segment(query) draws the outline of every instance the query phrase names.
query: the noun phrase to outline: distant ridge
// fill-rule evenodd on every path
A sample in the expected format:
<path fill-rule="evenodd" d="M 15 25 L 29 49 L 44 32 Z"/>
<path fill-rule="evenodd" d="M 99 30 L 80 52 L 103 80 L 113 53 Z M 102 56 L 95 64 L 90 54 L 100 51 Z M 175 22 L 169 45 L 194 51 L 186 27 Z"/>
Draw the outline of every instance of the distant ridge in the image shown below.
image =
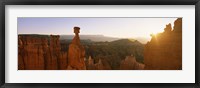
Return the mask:
<path fill-rule="evenodd" d="M 135 39 L 131 38 L 122 38 L 110 37 L 102 35 L 79 35 L 81 40 L 90 40 L 96 42 L 107 42 L 105 41 L 110 42 L 122 39 L 137 40 L 141 43 L 144 44 L 146 44 L 148 40 L 148 39 L 140 37 L 134 38 Z M 50 35 L 44 34 L 19 34 L 17 35 L 22 35 L 36 37 L 48 37 L 51 35 L 49 34 Z M 60 40 L 72 40 L 74 36 L 75 35 L 60 35 Z"/>
<path fill-rule="evenodd" d="M 121 39 L 119 40 L 113 41 L 109 44 L 116 45 L 133 45 L 142 46 L 144 45 L 137 40 L 131 39 Z"/>
<path fill-rule="evenodd" d="M 81 40 L 87 40 L 85 39 L 89 40 L 88 39 L 95 42 L 106 41 L 110 42 L 113 41 L 121 39 L 121 38 L 108 37 L 103 35 L 79 35 Z M 63 40 L 67 39 L 71 39 L 75 36 L 73 35 L 60 35 L 60 39 Z"/>

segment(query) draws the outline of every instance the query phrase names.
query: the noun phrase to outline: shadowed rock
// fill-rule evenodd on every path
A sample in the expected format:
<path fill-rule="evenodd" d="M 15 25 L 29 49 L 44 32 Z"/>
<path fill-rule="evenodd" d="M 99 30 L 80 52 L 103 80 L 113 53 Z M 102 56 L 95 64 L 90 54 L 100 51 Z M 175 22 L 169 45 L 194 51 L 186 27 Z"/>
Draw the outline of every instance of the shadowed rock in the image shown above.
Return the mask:
<path fill-rule="evenodd" d="M 95 70 L 111 70 L 111 67 L 106 60 L 102 59 L 99 59 L 98 63 L 95 64 Z"/>
<path fill-rule="evenodd" d="M 121 61 L 120 68 L 120 70 L 143 70 L 144 68 L 144 64 L 142 64 L 136 61 L 135 57 L 131 56 L 126 56 L 126 58 L 125 59 Z"/>
<path fill-rule="evenodd" d="M 89 58 L 87 62 L 85 63 L 87 63 L 86 67 L 87 65 L 87 70 L 95 70 L 96 69 L 95 66 L 94 61 L 91 57 L 90 55 Z"/>
<path fill-rule="evenodd" d="M 165 31 L 156 35 L 152 35 L 151 41 L 148 42 L 145 46 L 144 53 L 144 57 L 145 69 L 150 70 L 173 70 L 182 69 L 182 18 L 178 18 L 174 23 L 173 31 L 171 25 L 171 24 L 166 25 Z"/>
<path fill-rule="evenodd" d="M 97 63 L 94 63 L 94 59 L 90 58 L 92 57 L 90 55 L 88 60 L 87 58 L 86 65 L 87 68 L 85 69 L 90 70 L 111 70 L 111 67 L 106 60 L 100 59 L 99 60 Z"/>

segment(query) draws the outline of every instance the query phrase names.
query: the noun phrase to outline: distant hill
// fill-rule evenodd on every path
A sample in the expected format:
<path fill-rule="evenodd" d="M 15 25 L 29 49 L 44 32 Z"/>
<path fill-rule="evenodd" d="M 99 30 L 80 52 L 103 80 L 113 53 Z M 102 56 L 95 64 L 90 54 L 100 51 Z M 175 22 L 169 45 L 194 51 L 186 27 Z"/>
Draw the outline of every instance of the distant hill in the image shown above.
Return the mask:
<path fill-rule="evenodd" d="M 96 42 L 98 42 L 103 41 L 101 42 L 109 41 L 107 42 L 113 41 L 121 39 L 119 38 L 109 37 L 101 35 L 79 35 L 81 40 L 90 40 Z M 69 41 L 69 39 L 73 39 L 74 35 L 60 35 L 60 40 L 64 40 L 68 39 Z"/>
<path fill-rule="evenodd" d="M 139 37 L 135 37 L 137 38 L 133 38 L 135 39 L 142 43 L 142 44 L 146 44 L 150 39 L 150 38 Z"/>
<path fill-rule="evenodd" d="M 117 45 L 133 45 L 142 46 L 144 45 L 137 40 L 131 39 L 121 39 L 119 40 L 118 40 L 110 42 L 110 44 Z"/>
<path fill-rule="evenodd" d="M 34 37 L 45 38 L 46 36 L 46 38 L 50 37 L 50 35 L 46 35 L 36 34 L 17 34 L 20 36 L 29 36 Z"/>
<path fill-rule="evenodd" d="M 96 42 L 105 42 L 105 41 L 109 42 L 118 40 L 123 39 L 125 38 L 108 37 L 109 36 L 99 35 L 80 35 L 80 39 L 83 40 L 90 40 Z M 138 40 L 140 43 L 145 44 L 147 43 L 148 39 L 147 38 L 137 37 L 133 39 L 129 39 L 132 40 Z M 74 35 L 60 35 L 60 39 L 63 40 L 67 40 L 65 39 L 69 40 L 73 39 Z"/>

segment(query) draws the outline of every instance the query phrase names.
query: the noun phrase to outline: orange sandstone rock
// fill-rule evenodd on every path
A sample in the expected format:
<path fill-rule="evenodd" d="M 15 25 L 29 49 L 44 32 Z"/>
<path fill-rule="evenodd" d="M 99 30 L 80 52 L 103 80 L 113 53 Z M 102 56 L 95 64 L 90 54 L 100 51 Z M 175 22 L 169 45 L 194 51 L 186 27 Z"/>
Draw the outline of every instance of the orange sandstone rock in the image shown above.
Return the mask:
<path fill-rule="evenodd" d="M 175 70 L 182 69 L 182 18 L 178 18 L 174 23 L 173 31 L 171 25 L 171 24 L 166 25 L 165 31 L 156 35 L 152 35 L 151 41 L 148 42 L 145 46 L 144 53 L 144 57 L 145 69 L 150 70 Z"/>
<path fill-rule="evenodd" d="M 103 70 L 111 70 L 112 69 L 110 65 L 106 60 L 102 59 L 100 59 L 98 63 L 96 63 L 100 65 L 100 68 L 96 70 L 98 70 L 102 69 L 103 67 Z M 98 66 L 99 65 L 97 65 L 97 66 Z M 102 65 L 102 68 L 101 67 Z"/>
<path fill-rule="evenodd" d="M 45 69 L 44 60 L 44 55 L 43 46 L 40 45 L 44 43 L 47 42 L 41 39 L 43 38 L 34 38 L 30 36 L 19 36 L 18 41 L 18 68 L 20 70 L 41 70 Z"/>
<path fill-rule="evenodd" d="M 88 70 L 95 70 L 95 66 L 94 61 L 91 57 L 90 55 L 89 58 L 87 62 L 86 61 L 87 65 L 86 63 L 87 69 Z"/>
<path fill-rule="evenodd" d="M 72 41 L 70 45 L 69 44 L 68 57 L 68 67 L 73 68 L 75 70 L 85 70 L 86 68 L 84 60 L 85 54 L 85 50 L 83 46 L 81 45 L 79 36 L 79 32 L 80 28 L 78 27 L 74 27 L 74 30 L 75 36 Z"/>
<path fill-rule="evenodd" d="M 136 61 L 135 57 L 131 56 L 126 56 L 126 58 L 125 59 L 121 61 L 120 68 L 120 70 L 143 70 L 144 68 L 144 64 L 142 64 Z"/>
<path fill-rule="evenodd" d="M 50 40 L 48 38 L 46 37 L 31 36 L 27 35 L 20 35 L 18 39 L 18 69 L 21 70 L 56 70 L 61 69 L 59 70 L 66 69 L 67 69 L 67 53 L 65 52 L 61 52 L 60 47 L 59 36 L 55 35 L 51 35 L 50 38 Z M 50 44 L 49 45 L 49 40 L 50 42 Z"/>

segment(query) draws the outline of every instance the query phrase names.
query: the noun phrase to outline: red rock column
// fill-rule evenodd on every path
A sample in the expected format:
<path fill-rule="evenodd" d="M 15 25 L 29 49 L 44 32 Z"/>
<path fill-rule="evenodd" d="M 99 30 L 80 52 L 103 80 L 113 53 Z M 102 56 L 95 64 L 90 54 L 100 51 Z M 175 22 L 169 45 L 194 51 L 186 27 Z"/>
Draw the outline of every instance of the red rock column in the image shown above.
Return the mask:
<path fill-rule="evenodd" d="M 23 55 L 23 43 L 21 39 L 21 36 L 18 36 L 18 70 L 24 70 L 25 69 L 25 65 Z"/>
<path fill-rule="evenodd" d="M 80 28 L 78 27 L 74 27 L 74 30 L 75 36 L 72 41 L 70 45 L 69 44 L 68 57 L 68 69 L 79 70 L 85 70 L 86 68 L 84 60 L 85 55 L 85 51 L 84 47 L 80 44 L 79 32 Z"/>

